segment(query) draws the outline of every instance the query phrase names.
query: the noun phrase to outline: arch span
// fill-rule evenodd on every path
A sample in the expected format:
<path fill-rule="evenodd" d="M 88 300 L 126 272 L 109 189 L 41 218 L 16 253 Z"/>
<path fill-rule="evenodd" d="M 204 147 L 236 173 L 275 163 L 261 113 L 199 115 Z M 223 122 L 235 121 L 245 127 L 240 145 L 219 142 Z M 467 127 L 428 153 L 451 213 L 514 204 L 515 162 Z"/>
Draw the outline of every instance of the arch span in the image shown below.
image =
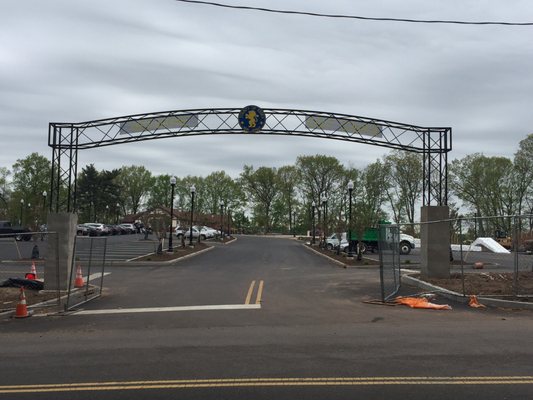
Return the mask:
<path fill-rule="evenodd" d="M 71 211 L 76 209 L 76 183 L 78 150 L 150 140 L 191 136 L 228 134 L 301 136 L 361 143 L 423 154 L 424 183 L 423 188 L 423 205 L 447 205 L 447 154 L 452 148 L 451 127 L 423 127 L 378 119 L 319 111 L 268 108 L 262 109 L 254 105 L 241 108 L 217 108 L 178 110 L 140 114 L 75 123 L 49 123 L 48 143 L 52 150 L 52 168 L 50 204 L 50 211 Z"/>

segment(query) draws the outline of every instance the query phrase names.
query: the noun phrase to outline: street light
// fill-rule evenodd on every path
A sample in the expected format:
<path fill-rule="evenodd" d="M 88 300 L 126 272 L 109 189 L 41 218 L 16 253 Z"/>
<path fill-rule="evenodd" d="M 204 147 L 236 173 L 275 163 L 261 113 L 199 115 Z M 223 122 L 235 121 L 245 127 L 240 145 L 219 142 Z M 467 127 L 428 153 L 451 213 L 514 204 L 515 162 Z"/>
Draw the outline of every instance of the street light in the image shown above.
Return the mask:
<path fill-rule="evenodd" d="M 313 200 L 311 205 L 312 207 L 312 245 L 316 244 L 315 243 L 315 210 L 316 204 Z"/>
<path fill-rule="evenodd" d="M 326 238 L 327 220 L 327 197 L 325 194 L 322 196 L 323 216 L 323 244 L 325 247 L 326 242 Z"/>
<path fill-rule="evenodd" d="M 120 205 L 117 201 L 116 206 L 116 223 L 118 226 L 119 221 L 120 207 Z"/>
<path fill-rule="evenodd" d="M 176 177 L 172 176 L 170 179 L 171 190 L 170 205 L 170 229 L 168 245 L 168 252 L 173 252 L 172 240 L 173 240 L 172 230 L 173 224 L 172 225 L 173 219 L 173 209 L 174 193 L 176 182 Z"/>
<path fill-rule="evenodd" d="M 295 237 L 295 233 L 296 217 L 296 213 L 297 212 L 293 211 L 293 222 L 292 226 L 293 230 L 292 228 L 293 237 Z"/>
<path fill-rule="evenodd" d="M 193 244 L 193 223 L 194 205 L 194 201 L 196 188 L 195 188 L 194 184 L 190 186 L 191 198 L 191 207 L 190 226 L 190 231 L 189 246 L 192 246 Z"/>
<path fill-rule="evenodd" d="M 20 199 L 20 211 L 19 226 L 22 226 L 23 208 L 24 204 L 24 199 Z"/>
<path fill-rule="evenodd" d="M 106 208 L 105 221 L 107 223 L 109 223 L 109 205 L 106 205 L 105 208 Z"/>
<path fill-rule="evenodd" d="M 349 180 L 347 187 L 348 188 L 349 196 L 349 220 L 348 241 L 349 244 L 348 249 L 348 255 L 349 257 L 353 257 L 352 239 L 352 230 L 351 232 L 352 224 L 352 193 L 354 188 L 354 184 L 352 180 Z"/>
<path fill-rule="evenodd" d="M 221 200 L 220 203 L 220 231 L 221 239 L 223 239 L 223 212 L 224 204 Z"/>
<path fill-rule="evenodd" d="M 46 210 L 46 204 L 47 192 L 46 190 L 42 192 L 43 204 L 43 218 L 42 216 L 43 222 L 42 220 L 43 224 L 45 222 Z"/>

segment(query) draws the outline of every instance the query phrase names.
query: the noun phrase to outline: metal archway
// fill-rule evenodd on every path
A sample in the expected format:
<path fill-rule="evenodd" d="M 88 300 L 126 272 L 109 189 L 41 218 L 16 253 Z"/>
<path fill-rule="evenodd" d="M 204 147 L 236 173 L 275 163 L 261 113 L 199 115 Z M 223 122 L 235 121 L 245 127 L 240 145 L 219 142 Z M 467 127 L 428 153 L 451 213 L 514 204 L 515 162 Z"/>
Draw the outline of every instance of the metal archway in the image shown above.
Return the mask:
<path fill-rule="evenodd" d="M 423 154 L 423 206 L 438 205 L 447 205 L 448 190 L 447 167 L 447 154 L 452 148 L 451 127 L 423 127 L 370 118 L 325 112 L 287 109 L 260 108 L 255 105 L 242 108 L 217 108 L 180 110 L 140 114 L 76 123 L 50 123 L 48 143 L 52 150 L 52 170 L 49 207 L 51 212 L 76 211 L 76 183 L 78 150 L 142 141 L 175 137 L 230 134 L 303 136 L 362 143 Z"/>

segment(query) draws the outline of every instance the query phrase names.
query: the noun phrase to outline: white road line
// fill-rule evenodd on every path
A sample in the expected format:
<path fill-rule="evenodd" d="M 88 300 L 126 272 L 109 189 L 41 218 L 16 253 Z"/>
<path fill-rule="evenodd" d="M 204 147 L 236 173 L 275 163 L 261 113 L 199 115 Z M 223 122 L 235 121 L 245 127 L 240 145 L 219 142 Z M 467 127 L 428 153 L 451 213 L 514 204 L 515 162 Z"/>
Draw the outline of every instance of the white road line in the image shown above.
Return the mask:
<path fill-rule="evenodd" d="M 88 280 L 90 281 L 96 279 L 101 278 L 102 276 L 102 274 L 100 273 L 95 273 L 90 275 Z M 105 272 L 103 275 L 104 276 L 110 275 L 112 273 L 108 272 Z"/>
<path fill-rule="evenodd" d="M 71 315 L 94 315 L 111 314 L 134 313 L 170 312 L 189 311 L 201 311 L 224 310 L 261 309 L 261 304 L 234 304 L 232 305 L 215 305 L 193 306 L 160 307 L 144 308 L 130 308 L 118 309 L 84 310 L 72 313 Z"/>

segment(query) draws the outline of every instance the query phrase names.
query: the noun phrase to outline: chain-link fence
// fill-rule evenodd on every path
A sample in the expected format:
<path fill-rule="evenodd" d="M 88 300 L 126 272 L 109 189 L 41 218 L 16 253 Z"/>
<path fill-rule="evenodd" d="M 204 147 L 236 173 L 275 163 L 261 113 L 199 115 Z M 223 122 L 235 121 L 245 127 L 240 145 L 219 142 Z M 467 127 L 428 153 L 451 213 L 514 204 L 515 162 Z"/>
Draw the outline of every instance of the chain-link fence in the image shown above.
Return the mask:
<path fill-rule="evenodd" d="M 56 289 L 46 291 L 45 280 L 45 270 L 50 272 L 59 277 L 59 261 L 57 256 L 51 256 L 47 253 L 58 254 L 59 241 L 56 232 L 25 232 L 23 233 L 0 234 L 0 313 L 14 311 L 20 301 L 20 287 L 24 288 L 26 305 L 30 313 L 40 313 L 57 312 L 60 308 L 61 299 L 67 292 Z"/>
<path fill-rule="evenodd" d="M 60 249 L 61 245 L 59 235 L 54 232 L 25 232 L 21 234 L 0 234 L 0 313 L 14 311 L 20 300 L 21 286 L 25 289 L 24 294 L 28 310 L 32 313 L 55 313 L 70 310 L 74 307 L 100 296 L 102 292 L 107 245 L 107 238 L 77 236 L 74 240 L 74 244 L 72 261 L 69 266 L 65 267 L 66 260 L 60 259 L 66 255 Z M 67 276 L 71 277 L 65 282 Z"/>
<path fill-rule="evenodd" d="M 460 277 L 461 281 L 460 293 L 464 295 L 483 295 L 487 297 L 502 298 L 533 298 L 533 215 L 517 216 L 480 217 L 462 218 L 450 221 L 450 227 L 453 258 L 451 269 L 452 277 Z"/>
<path fill-rule="evenodd" d="M 387 224 L 385 225 L 380 225 L 378 239 L 378 243 L 380 264 L 381 297 L 383 302 L 387 301 L 397 294 L 400 288 L 401 284 L 400 267 L 401 269 L 400 258 L 400 230 L 398 225 L 393 225 Z"/>
<path fill-rule="evenodd" d="M 91 237 L 77 236 L 74 243 L 74 256 L 71 263 L 70 270 L 70 278 L 68 288 L 68 293 L 65 305 L 65 311 L 70 310 L 82 304 L 101 296 L 105 273 L 105 269 L 107 246 L 107 237 Z"/>

